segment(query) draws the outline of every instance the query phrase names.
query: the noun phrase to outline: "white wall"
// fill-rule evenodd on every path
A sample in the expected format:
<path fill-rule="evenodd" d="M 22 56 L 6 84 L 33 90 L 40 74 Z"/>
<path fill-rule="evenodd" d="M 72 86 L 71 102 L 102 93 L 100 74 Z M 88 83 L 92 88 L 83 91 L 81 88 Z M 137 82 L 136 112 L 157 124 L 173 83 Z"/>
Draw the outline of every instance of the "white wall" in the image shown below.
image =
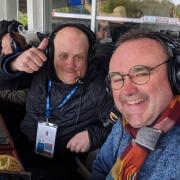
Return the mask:
<path fill-rule="evenodd" d="M 16 19 L 17 21 L 18 17 L 17 11 L 18 13 L 17 6 L 17 2 L 19 1 L 15 0 L 1 0 L 0 5 L 1 9 L 0 10 L 0 20 L 9 20 Z"/>
<path fill-rule="evenodd" d="M 28 25 L 28 29 L 31 30 L 36 30 L 42 32 L 46 32 L 51 31 L 51 12 L 52 2 L 48 0 L 27 0 L 27 7 Z"/>

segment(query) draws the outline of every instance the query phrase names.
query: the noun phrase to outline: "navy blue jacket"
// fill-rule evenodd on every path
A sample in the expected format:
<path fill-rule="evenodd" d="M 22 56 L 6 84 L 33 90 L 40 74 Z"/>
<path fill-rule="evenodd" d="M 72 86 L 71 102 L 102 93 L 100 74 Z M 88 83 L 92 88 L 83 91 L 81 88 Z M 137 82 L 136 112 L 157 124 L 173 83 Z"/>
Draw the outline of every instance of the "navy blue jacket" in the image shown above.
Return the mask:
<path fill-rule="evenodd" d="M 109 113 L 113 103 L 112 100 L 106 91 L 106 85 L 104 79 L 96 70 L 92 63 L 89 67 L 87 74 L 83 80 L 83 84 L 79 84 L 77 89 L 75 93 L 65 105 L 61 108 L 57 108 L 52 111 L 49 121 L 58 125 L 58 129 L 57 133 L 56 142 L 55 152 L 58 151 L 58 152 L 65 151 L 67 142 L 77 133 L 87 129 L 89 134 L 91 150 L 93 150 L 101 146 L 105 140 L 111 128 L 110 126 L 104 128 L 100 119 L 104 118 Z M 21 125 L 21 130 L 27 137 L 29 141 L 33 144 L 35 144 L 36 135 L 37 131 L 37 127 L 38 121 L 45 121 L 46 98 L 47 94 L 48 81 L 51 80 L 52 82 L 52 86 L 50 94 L 50 99 L 51 107 L 57 107 L 59 103 L 64 97 L 71 89 L 73 85 L 69 86 L 62 83 L 56 76 L 53 64 L 50 60 L 46 62 L 42 68 L 37 72 L 32 75 L 20 72 L 13 73 L 12 74 L 8 68 L 8 65 L 18 54 L 4 59 L 1 63 L 0 74 L 0 87 L 3 87 L 13 89 L 23 89 L 28 87 L 29 89 L 26 106 L 26 114 L 24 119 Z"/>

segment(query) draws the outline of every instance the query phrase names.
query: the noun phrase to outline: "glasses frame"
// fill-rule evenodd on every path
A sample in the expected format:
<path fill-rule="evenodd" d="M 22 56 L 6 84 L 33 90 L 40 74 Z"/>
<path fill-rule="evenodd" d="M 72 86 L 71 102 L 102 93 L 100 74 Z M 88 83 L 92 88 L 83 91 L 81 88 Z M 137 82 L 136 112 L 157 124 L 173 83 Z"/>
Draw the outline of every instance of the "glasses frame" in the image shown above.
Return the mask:
<path fill-rule="evenodd" d="M 169 62 L 169 59 L 153 67 L 152 68 L 144 65 L 137 65 L 130 68 L 128 73 L 123 75 L 122 75 L 118 72 L 110 72 L 108 75 L 108 83 L 111 84 L 111 74 L 113 73 L 120 74 L 118 75 L 122 77 L 122 86 L 119 88 L 114 88 L 111 86 L 112 89 L 116 90 L 121 89 L 124 85 L 125 78 L 123 77 L 128 76 L 130 80 L 133 84 L 143 85 L 147 83 L 149 81 L 151 72 L 152 71 L 158 67 L 164 64 Z M 141 67 L 143 67 L 148 70 L 149 74 L 149 76 L 146 82 L 142 83 L 139 83 L 135 82 L 132 80 L 133 78 L 130 74 L 131 70 L 138 66 Z"/>

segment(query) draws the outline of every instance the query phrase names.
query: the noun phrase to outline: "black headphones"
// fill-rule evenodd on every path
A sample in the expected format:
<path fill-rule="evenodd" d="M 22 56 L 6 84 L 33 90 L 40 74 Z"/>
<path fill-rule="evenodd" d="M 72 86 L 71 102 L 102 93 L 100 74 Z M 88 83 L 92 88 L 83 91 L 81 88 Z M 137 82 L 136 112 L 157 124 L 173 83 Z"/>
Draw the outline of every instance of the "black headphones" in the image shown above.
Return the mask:
<path fill-rule="evenodd" d="M 54 38 L 57 32 L 62 29 L 66 27 L 74 27 L 80 30 L 85 33 L 88 38 L 89 44 L 88 61 L 89 62 L 94 52 L 96 40 L 96 36 L 95 36 L 94 32 L 92 32 L 89 28 L 82 24 L 66 23 L 68 24 L 63 24 L 57 27 L 49 36 L 49 41 L 48 46 L 46 50 L 47 56 L 48 58 L 53 60 L 54 58 Z"/>
<path fill-rule="evenodd" d="M 150 38 L 157 40 L 162 43 L 167 47 L 169 59 L 168 66 L 168 77 L 171 87 L 172 91 L 174 95 L 180 94 L 180 44 L 171 38 L 166 35 L 163 34 L 159 32 L 153 32 L 155 33 L 150 33 Z"/>
<path fill-rule="evenodd" d="M 16 41 L 15 41 L 13 32 L 15 32 L 13 29 L 13 27 L 15 23 L 14 21 L 13 23 L 8 26 L 8 32 L 10 36 L 11 42 L 11 47 L 13 52 L 17 52 L 20 48 L 21 49 Z"/>
<path fill-rule="evenodd" d="M 22 48 L 20 48 L 18 43 L 14 40 L 12 32 L 8 33 L 10 34 L 11 42 L 11 47 L 13 52 L 16 52 L 20 50 Z"/>
<path fill-rule="evenodd" d="M 167 49 L 169 61 L 167 67 L 168 65 L 168 77 L 173 94 L 176 95 L 180 94 L 180 44 L 171 38 L 166 35 L 159 32 L 148 32 L 147 31 L 146 36 L 141 35 L 143 36 L 141 37 L 148 37 L 152 39 L 154 39 L 158 41 L 166 47 Z M 110 80 L 108 75 L 106 78 L 107 87 L 107 91 L 111 94 L 112 94 L 112 90 L 110 86 Z"/>

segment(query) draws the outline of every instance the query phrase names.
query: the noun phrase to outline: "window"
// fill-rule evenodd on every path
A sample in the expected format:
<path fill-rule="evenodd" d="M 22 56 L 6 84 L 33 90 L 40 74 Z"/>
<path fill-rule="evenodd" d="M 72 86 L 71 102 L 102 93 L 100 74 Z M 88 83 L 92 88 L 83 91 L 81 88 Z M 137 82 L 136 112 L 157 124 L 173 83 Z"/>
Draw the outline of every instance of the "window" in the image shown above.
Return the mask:
<path fill-rule="evenodd" d="M 116 41 L 121 34 L 132 28 L 146 28 L 154 30 L 172 34 L 175 38 L 179 39 L 180 37 L 179 33 L 180 21 L 180 2 L 177 0 L 62 0 L 60 1 L 56 0 L 52 0 L 52 6 L 53 28 L 58 24 L 67 22 L 82 23 L 90 27 L 94 31 L 96 32 L 97 38 L 100 42 L 107 42 Z"/>

